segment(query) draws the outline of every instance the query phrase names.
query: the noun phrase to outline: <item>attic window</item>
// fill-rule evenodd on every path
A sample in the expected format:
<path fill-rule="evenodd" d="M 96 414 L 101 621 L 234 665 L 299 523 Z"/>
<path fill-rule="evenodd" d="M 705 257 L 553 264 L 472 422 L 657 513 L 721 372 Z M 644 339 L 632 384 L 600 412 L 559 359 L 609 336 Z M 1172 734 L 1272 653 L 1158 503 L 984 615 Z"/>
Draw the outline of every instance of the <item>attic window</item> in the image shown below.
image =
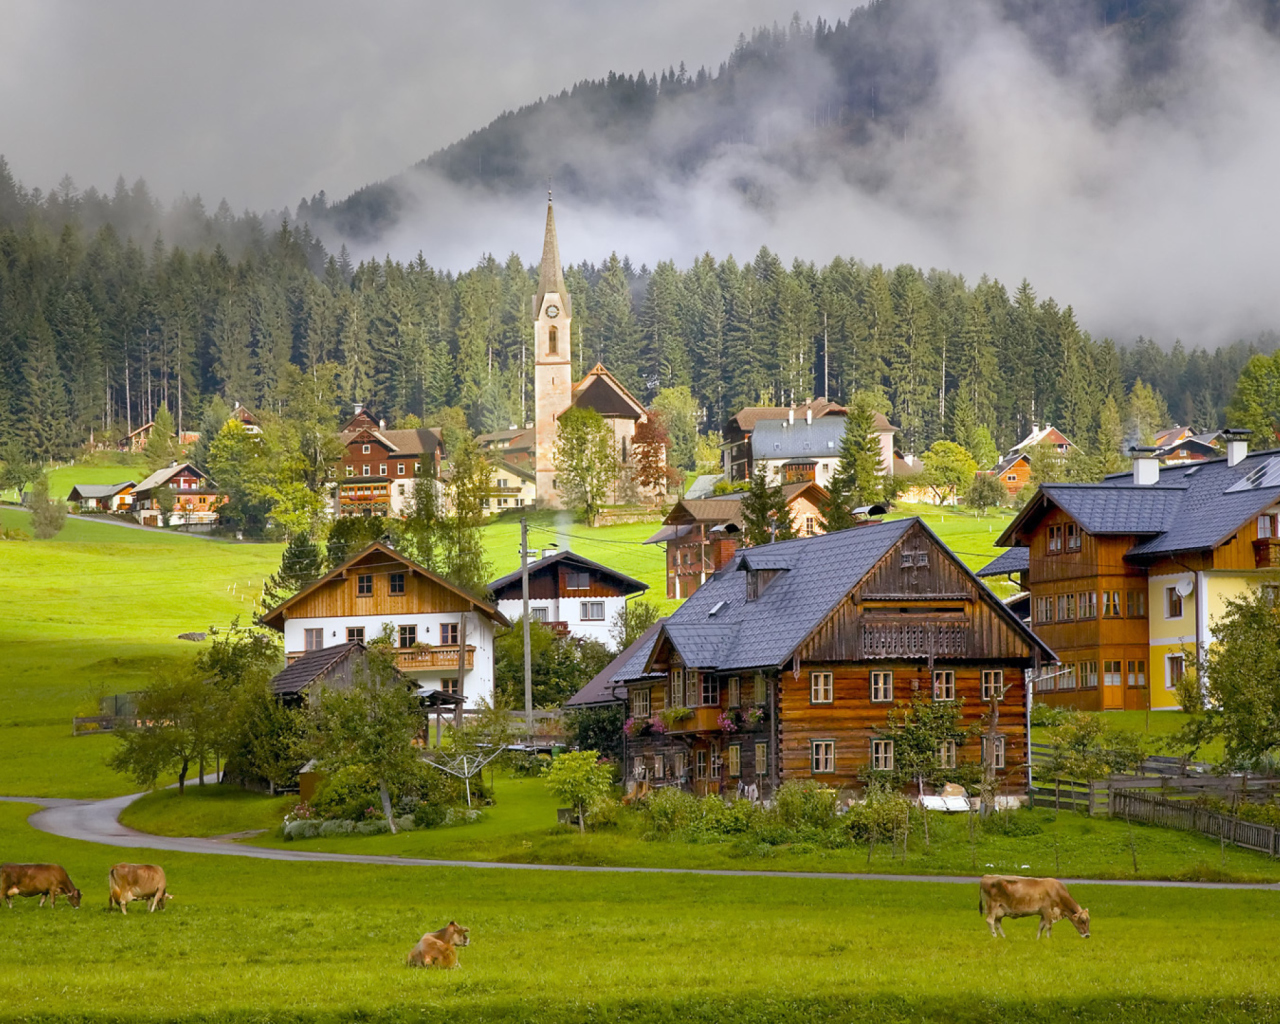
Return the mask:
<path fill-rule="evenodd" d="M 708 613 L 708 617 L 714 616 L 726 606 L 727 601 L 721 600 L 712 607 Z"/>
<path fill-rule="evenodd" d="M 764 570 L 746 570 L 746 600 L 755 602 L 765 590 L 769 584 L 781 571 L 777 569 L 768 569 Z"/>
<path fill-rule="evenodd" d="M 775 442 L 774 445 L 774 449 L 775 451 L 779 451 L 781 447 L 781 446 L 780 442 Z"/>

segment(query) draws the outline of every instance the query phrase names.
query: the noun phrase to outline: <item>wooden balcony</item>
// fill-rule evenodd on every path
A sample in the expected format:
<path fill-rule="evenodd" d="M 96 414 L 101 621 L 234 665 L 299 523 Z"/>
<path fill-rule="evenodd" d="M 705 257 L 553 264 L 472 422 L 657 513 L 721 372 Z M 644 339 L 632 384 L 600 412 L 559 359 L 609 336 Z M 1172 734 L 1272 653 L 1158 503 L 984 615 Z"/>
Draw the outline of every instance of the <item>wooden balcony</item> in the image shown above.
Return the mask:
<path fill-rule="evenodd" d="M 1280 568 L 1280 538 L 1264 538 L 1253 541 L 1253 546 L 1255 557 L 1255 564 L 1257 569 L 1273 569 Z"/>
<path fill-rule="evenodd" d="M 675 723 L 669 728 L 668 733 L 685 733 L 715 731 L 719 731 L 720 727 L 717 721 L 722 709 L 718 707 L 700 707 L 692 709 L 692 716 Z"/>
<path fill-rule="evenodd" d="M 402 671 L 408 672 L 434 670 L 457 670 L 459 661 L 459 647 L 455 645 L 442 645 L 433 647 L 411 648 L 396 650 L 396 667 Z M 467 645 L 465 667 L 468 671 L 474 668 L 475 646 Z"/>

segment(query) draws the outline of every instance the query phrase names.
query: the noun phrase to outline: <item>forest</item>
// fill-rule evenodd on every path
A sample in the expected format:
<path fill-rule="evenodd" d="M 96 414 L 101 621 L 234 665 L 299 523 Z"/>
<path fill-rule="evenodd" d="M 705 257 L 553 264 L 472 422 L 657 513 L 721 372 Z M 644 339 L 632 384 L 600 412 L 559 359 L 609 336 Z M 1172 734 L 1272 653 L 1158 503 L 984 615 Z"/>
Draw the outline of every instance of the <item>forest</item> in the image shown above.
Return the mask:
<path fill-rule="evenodd" d="M 163 404 L 183 431 L 199 429 L 202 410 L 215 397 L 278 413 L 289 378 L 337 365 L 337 404 L 364 402 L 393 424 L 462 414 L 473 431 L 499 429 L 531 419 L 530 306 L 537 273 L 514 254 L 501 262 L 488 255 L 462 274 L 439 270 L 422 260 L 353 263 L 344 249 L 332 255 L 310 229 L 285 215 L 277 224 L 221 207 L 210 215 L 197 197 L 164 207 L 141 181 L 108 194 L 65 180 L 48 194 L 19 185 L 0 158 L 0 436 L 41 461 L 65 459 L 89 439 L 111 440 L 152 419 Z M 646 403 L 664 389 L 688 386 L 701 412 L 701 430 L 717 430 L 742 405 L 794 403 L 824 395 L 841 402 L 864 393 L 900 426 L 899 447 L 914 453 L 957 433 L 956 420 L 986 426 L 1002 451 L 1024 436 L 1034 422 L 1052 422 L 1083 445 L 1115 432 L 1138 381 L 1155 390 L 1173 420 L 1204 430 L 1222 425 L 1241 370 L 1252 355 L 1276 349 L 1274 336 L 1210 350 L 1138 338 L 1127 345 L 1090 337 L 1067 302 L 1037 293 L 1031 282 L 969 281 L 947 271 L 868 265 L 851 256 L 820 266 L 797 261 L 788 267 L 763 247 L 749 264 L 705 254 L 691 266 L 637 266 L 618 254 L 564 268 L 574 303 L 573 348 L 577 374 L 600 360 Z"/>

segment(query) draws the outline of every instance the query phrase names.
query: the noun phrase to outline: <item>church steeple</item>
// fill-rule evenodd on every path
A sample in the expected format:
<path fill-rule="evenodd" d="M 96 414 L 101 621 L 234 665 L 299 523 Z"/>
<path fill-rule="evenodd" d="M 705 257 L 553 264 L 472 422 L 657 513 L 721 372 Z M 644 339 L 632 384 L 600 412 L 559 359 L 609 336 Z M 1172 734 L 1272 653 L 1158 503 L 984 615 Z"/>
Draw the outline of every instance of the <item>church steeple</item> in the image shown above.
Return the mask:
<path fill-rule="evenodd" d="M 550 293 L 556 293 L 563 303 L 566 315 L 572 315 L 570 298 L 565 286 L 557 238 L 553 207 L 549 193 L 543 251 L 541 260 L 538 291 L 534 301 L 535 316 L 541 312 L 546 295 Z"/>

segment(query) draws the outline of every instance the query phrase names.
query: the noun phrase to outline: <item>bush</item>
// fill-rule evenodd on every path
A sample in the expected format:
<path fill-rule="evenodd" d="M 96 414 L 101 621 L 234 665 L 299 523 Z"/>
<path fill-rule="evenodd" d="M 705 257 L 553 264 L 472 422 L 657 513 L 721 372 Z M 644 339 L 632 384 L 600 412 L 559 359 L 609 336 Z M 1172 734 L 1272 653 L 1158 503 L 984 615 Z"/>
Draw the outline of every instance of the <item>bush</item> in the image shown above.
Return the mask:
<path fill-rule="evenodd" d="M 385 819 L 378 818 L 378 819 L 371 818 L 364 821 L 358 822 L 355 826 L 356 833 L 363 835 L 376 835 L 389 832 L 390 828 Z"/>
<path fill-rule="evenodd" d="M 819 829 L 826 829 L 836 823 L 838 799 L 836 791 L 811 780 L 797 782 L 786 782 L 779 788 L 775 801 L 775 810 L 781 822 L 792 827 L 807 826 Z"/>
<path fill-rule="evenodd" d="M 1036 727 L 1056 727 L 1065 723 L 1071 716 L 1072 709 L 1065 707 L 1059 707 L 1041 703 L 1033 703 L 1031 711 L 1031 726 Z"/>
<path fill-rule="evenodd" d="M 447 808 L 438 804 L 424 802 L 419 804 L 413 814 L 413 821 L 419 828 L 432 828 L 444 824 L 448 817 Z"/>
<path fill-rule="evenodd" d="M 284 835 L 286 840 L 294 840 L 316 838 L 320 833 L 322 824 L 329 824 L 312 819 L 300 819 L 287 823 L 284 827 Z"/>
<path fill-rule="evenodd" d="M 646 806 L 651 829 L 659 835 L 668 836 L 685 831 L 697 816 L 697 798 L 691 794 L 674 787 L 665 787 L 659 789 L 648 798 Z"/>
<path fill-rule="evenodd" d="M 350 835 L 355 830 L 355 822 L 351 820 L 326 820 L 318 824 L 317 834 L 322 838 L 328 838 L 336 836 Z"/>
<path fill-rule="evenodd" d="M 890 841 L 908 818 L 912 804 L 901 794 L 885 788 L 871 788 L 864 802 L 850 806 L 845 821 L 848 834 L 852 840 L 864 843 Z"/>
<path fill-rule="evenodd" d="M 1033 836 L 1043 833 L 1042 825 L 1027 811 L 1010 811 L 993 814 L 982 820 L 982 829 L 985 834 L 1016 838 Z"/>

